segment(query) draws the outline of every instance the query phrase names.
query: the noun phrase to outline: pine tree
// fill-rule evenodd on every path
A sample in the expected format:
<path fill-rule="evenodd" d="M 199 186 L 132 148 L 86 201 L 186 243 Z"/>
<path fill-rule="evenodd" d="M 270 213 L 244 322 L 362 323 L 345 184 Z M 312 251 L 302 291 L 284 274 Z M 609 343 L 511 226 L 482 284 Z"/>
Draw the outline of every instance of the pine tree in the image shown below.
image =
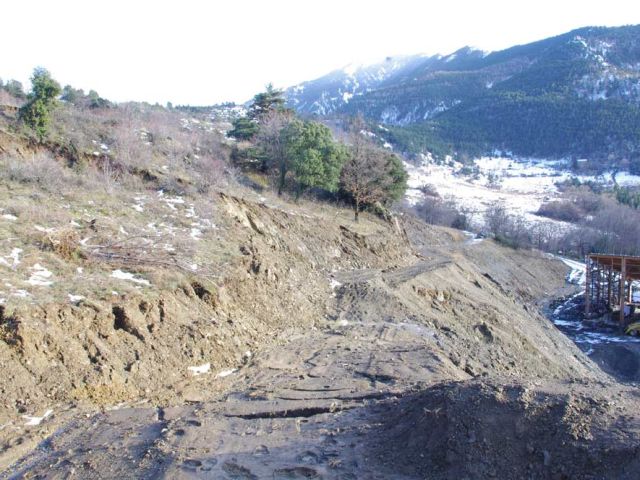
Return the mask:
<path fill-rule="evenodd" d="M 51 112 L 56 104 L 56 98 L 61 92 L 60 85 L 53 79 L 48 71 L 41 67 L 36 67 L 31 78 L 32 89 L 27 98 L 27 103 L 20 109 L 20 117 L 28 127 L 32 127 L 41 142 L 45 139 L 49 128 Z"/>
<path fill-rule="evenodd" d="M 390 182 L 387 188 L 385 202 L 390 203 L 398 200 L 404 197 L 407 187 L 408 175 L 400 158 L 395 154 L 389 152 L 386 156 L 387 167 L 390 178 Z"/>
<path fill-rule="evenodd" d="M 284 91 L 274 88 L 271 83 L 266 86 L 266 91 L 259 93 L 254 96 L 253 102 L 249 110 L 248 115 L 249 119 L 258 119 L 263 116 L 272 111 L 280 111 L 284 110 L 285 101 L 284 96 Z"/>
<path fill-rule="evenodd" d="M 227 132 L 228 136 L 236 138 L 238 140 L 249 140 L 255 136 L 259 129 L 258 124 L 253 120 L 249 118 L 245 117 L 241 117 L 236 119 L 232 123 L 233 127 L 234 128 Z"/>
<path fill-rule="evenodd" d="M 338 187 L 340 172 L 343 164 L 346 159 L 346 151 L 334 141 L 330 129 L 318 122 L 306 122 L 296 121 L 289 125 L 286 134 L 288 146 L 288 152 L 291 159 L 291 169 L 295 177 L 296 185 L 296 199 L 308 188 L 321 188 L 334 193 Z"/>

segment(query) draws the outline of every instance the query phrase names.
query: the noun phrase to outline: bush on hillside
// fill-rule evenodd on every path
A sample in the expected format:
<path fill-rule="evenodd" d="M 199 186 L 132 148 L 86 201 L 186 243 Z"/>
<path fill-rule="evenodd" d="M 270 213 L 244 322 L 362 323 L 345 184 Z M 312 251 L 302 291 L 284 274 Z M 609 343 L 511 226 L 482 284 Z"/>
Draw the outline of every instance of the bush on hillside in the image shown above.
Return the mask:
<path fill-rule="evenodd" d="M 51 119 L 51 113 L 57 103 L 56 97 L 61 93 L 60 85 L 54 80 L 46 69 L 39 67 L 35 69 L 31 78 L 32 87 L 31 91 L 27 97 L 27 102 L 20 110 L 20 117 L 24 123 L 34 131 L 41 142 L 44 140 L 48 133 Z"/>

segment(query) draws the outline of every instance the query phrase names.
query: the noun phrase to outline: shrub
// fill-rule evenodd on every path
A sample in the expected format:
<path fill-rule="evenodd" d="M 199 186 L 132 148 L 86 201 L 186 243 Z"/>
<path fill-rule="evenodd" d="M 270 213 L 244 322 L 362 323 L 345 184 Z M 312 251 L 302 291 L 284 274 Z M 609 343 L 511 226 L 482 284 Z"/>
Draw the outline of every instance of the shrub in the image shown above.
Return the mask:
<path fill-rule="evenodd" d="M 5 157 L 0 160 L 1 169 L 0 174 L 4 180 L 27 184 L 34 184 L 46 191 L 55 192 L 59 191 L 64 183 L 70 180 L 70 175 L 68 171 L 47 153 L 37 153 L 25 159 L 10 157 Z"/>
<path fill-rule="evenodd" d="M 465 230 L 468 226 L 468 219 L 465 213 L 461 212 L 453 202 L 449 201 L 443 201 L 442 199 L 430 196 L 427 196 L 422 203 L 416 205 L 415 210 L 419 217 L 430 224 L 456 228 Z"/>
<path fill-rule="evenodd" d="M 496 204 L 487 209 L 484 216 L 485 227 L 490 235 L 499 242 L 516 249 L 531 245 L 530 228 L 524 218 L 518 215 L 509 214 L 503 204 Z"/>
<path fill-rule="evenodd" d="M 54 80 L 46 69 L 39 67 L 35 69 L 31 78 L 32 89 L 27 98 L 27 103 L 20 109 L 20 117 L 24 122 L 28 126 L 34 130 L 40 141 L 43 141 L 48 132 L 49 128 L 51 113 L 56 104 L 56 98 L 61 92 L 60 85 Z"/>
<path fill-rule="evenodd" d="M 582 219 L 584 215 L 582 210 L 573 202 L 565 200 L 558 200 L 547 202 L 541 205 L 536 213 L 538 215 L 561 221 L 572 222 L 576 222 Z"/>

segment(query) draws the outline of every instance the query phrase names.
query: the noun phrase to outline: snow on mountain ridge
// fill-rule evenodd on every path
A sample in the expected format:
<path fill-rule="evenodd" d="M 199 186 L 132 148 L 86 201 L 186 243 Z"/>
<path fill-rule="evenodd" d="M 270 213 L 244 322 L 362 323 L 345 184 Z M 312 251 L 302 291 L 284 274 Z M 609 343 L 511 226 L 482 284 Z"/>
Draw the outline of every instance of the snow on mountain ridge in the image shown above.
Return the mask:
<path fill-rule="evenodd" d="M 401 73 L 407 67 L 426 58 L 432 58 L 423 54 L 407 56 L 386 57 L 383 61 L 371 64 L 357 63 L 351 63 L 322 77 L 287 88 L 286 93 L 289 103 L 300 111 L 322 115 L 330 114 L 349 102 L 354 96 L 362 94 L 377 88 L 384 82 Z"/>
<path fill-rule="evenodd" d="M 367 93 L 394 82 L 407 80 L 416 72 L 438 65 L 445 65 L 485 58 L 491 53 L 474 47 L 466 46 L 448 55 L 432 55 L 424 53 L 404 56 L 390 56 L 381 61 L 369 64 L 363 63 L 350 63 L 319 78 L 290 87 L 285 91 L 289 104 L 300 112 L 321 115 L 332 114 L 350 102 L 353 97 Z M 424 116 L 424 112 L 414 112 L 415 115 L 402 115 L 405 119 L 405 123 L 417 120 Z M 389 117 L 395 117 L 392 112 Z"/>

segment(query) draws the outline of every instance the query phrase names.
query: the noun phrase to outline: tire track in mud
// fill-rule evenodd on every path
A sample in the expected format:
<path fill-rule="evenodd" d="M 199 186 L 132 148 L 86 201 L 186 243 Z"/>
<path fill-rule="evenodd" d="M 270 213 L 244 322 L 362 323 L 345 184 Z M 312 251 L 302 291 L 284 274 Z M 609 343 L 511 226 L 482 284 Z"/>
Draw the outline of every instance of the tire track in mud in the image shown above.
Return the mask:
<path fill-rule="evenodd" d="M 389 478 L 363 462 L 362 438 L 372 427 L 371 411 L 431 383 L 455 377 L 455 367 L 433 351 L 438 333 L 418 325 L 381 322 L 374 318 L 363 318 L 361 322 L 344 325 L 328 321 L 322 328 L 294 338 L 286 345 L 261 352 L 231 380 L 230 393 L 216 401 L 160 410 L 144 409 L 125 409 L 99 414 L 84 422 L 79 422 L 47 440 L 47 448 L 37 450 L 17 465 L 6 478 L 18 478 L 24 473 L 66 476 L 72 472 L 84 478 L 125 478 L 132 474 L 137 478 L 211 478 L 234 479 L 275 478 Z M 450 264 L 452 259 L 442 256 L 394 270 L 360 270 L 336 273 L 336 279 L 343 284 L 337 298 L 359 284 L 381 280 L 391 289 L 418 276 Z"/>
<path fill-rule="evenodd" d="M 431 391 L 439 385 L 466 384 L 473 374 L 466 372 L 470 356 L 484 354 L 479 360 L 507 363 L 511 357 L 493 359 L 486 354 L 499 351 L 497 320 L 486 325 L 478 323 L 477 315 L 485 313 L 474 294 L 481 291 L 485 302 L 503 294 L 479 272 L 465 269 L 451 256 L 430 252 L 431 257 L 407 267 L 390 270 L 373 269 L 335 272 L 333 279 L 342 284 L 334 292 L 336 296 L 328 298 L 328 319 L 319 322 L 316 328 L 290 335 L 285 344 L 259 350 L 245 367 L 223 380 L 228 386 L 224 394 L 212 401 L 155 409 L 124 409 L 81 419 L 47 440 L 46 446 L 24 459 L 2 478 L 20 478 L 25 474 L 64 479 L 74 474 L 79 478 L 205 478 L 229 480 L 274 479 L 393 479 L 425 478 L 411 473 L 411 468 L 394 464 L 398 455 L 383 457 L 380 453 L 386 446 L 395 452 L 407 449 L 399 441 L 412 435 L 416 424 L 433 414 L 420 409 L 420 403 L 430 401 Z M 462 319 L 435 296 L 420 295 L 434 284 L 439 287 L 451 275 L 457 286 L 468 281 L 471 295 L 460 300 L 473 303 L 473 314 Z M 438 325 L 420 315 L 434 303 Z M 494 329 L 490 343 L 476 335 L 479 327 Z M 431 461 L 431 452 L 425 450 L 425 459 L 418 455 L 410 461 L 417 464 Z M 497 298 L 501 307 L 510 309 L 514 302 L 507 296 Z M 416 416 L 402 420 L 404 411 L 415 402 Z M 479 415 L 471 403 L 459 406 L 461 411 L 469 410 L 471 417 Z M 397 446 L 389 443 L 389 433 L 398 431 Z M 457 362 L 451 358 L 452 351 L 461 357 Z M 432 411 L 438 413 L 442 407 L 434 404 Z M 476 349 L 470 354 L 461 344 Z M 443 453 L 455 459 L 455 451 Z M 519 319 L 533 322 L 533 318 L 523 316 Z M 408 446 L 418 451 L 422 446 Z"/>
<path fill-rule="evenodd" d="M 420 275 L 428 272 L 448 265 L 452 263 L 452 259 L 448 256 L 440 255 L 435 258 L 419 262 L 410 266 L 392 270 L 370 269 L 362 269 L 336 272 L 333 277 L 342 284 L 355 284 L 368 282 L 378 278 L 380 278 L 391 287 L 396 287 L 400 284 L 408 281 Z"/>

